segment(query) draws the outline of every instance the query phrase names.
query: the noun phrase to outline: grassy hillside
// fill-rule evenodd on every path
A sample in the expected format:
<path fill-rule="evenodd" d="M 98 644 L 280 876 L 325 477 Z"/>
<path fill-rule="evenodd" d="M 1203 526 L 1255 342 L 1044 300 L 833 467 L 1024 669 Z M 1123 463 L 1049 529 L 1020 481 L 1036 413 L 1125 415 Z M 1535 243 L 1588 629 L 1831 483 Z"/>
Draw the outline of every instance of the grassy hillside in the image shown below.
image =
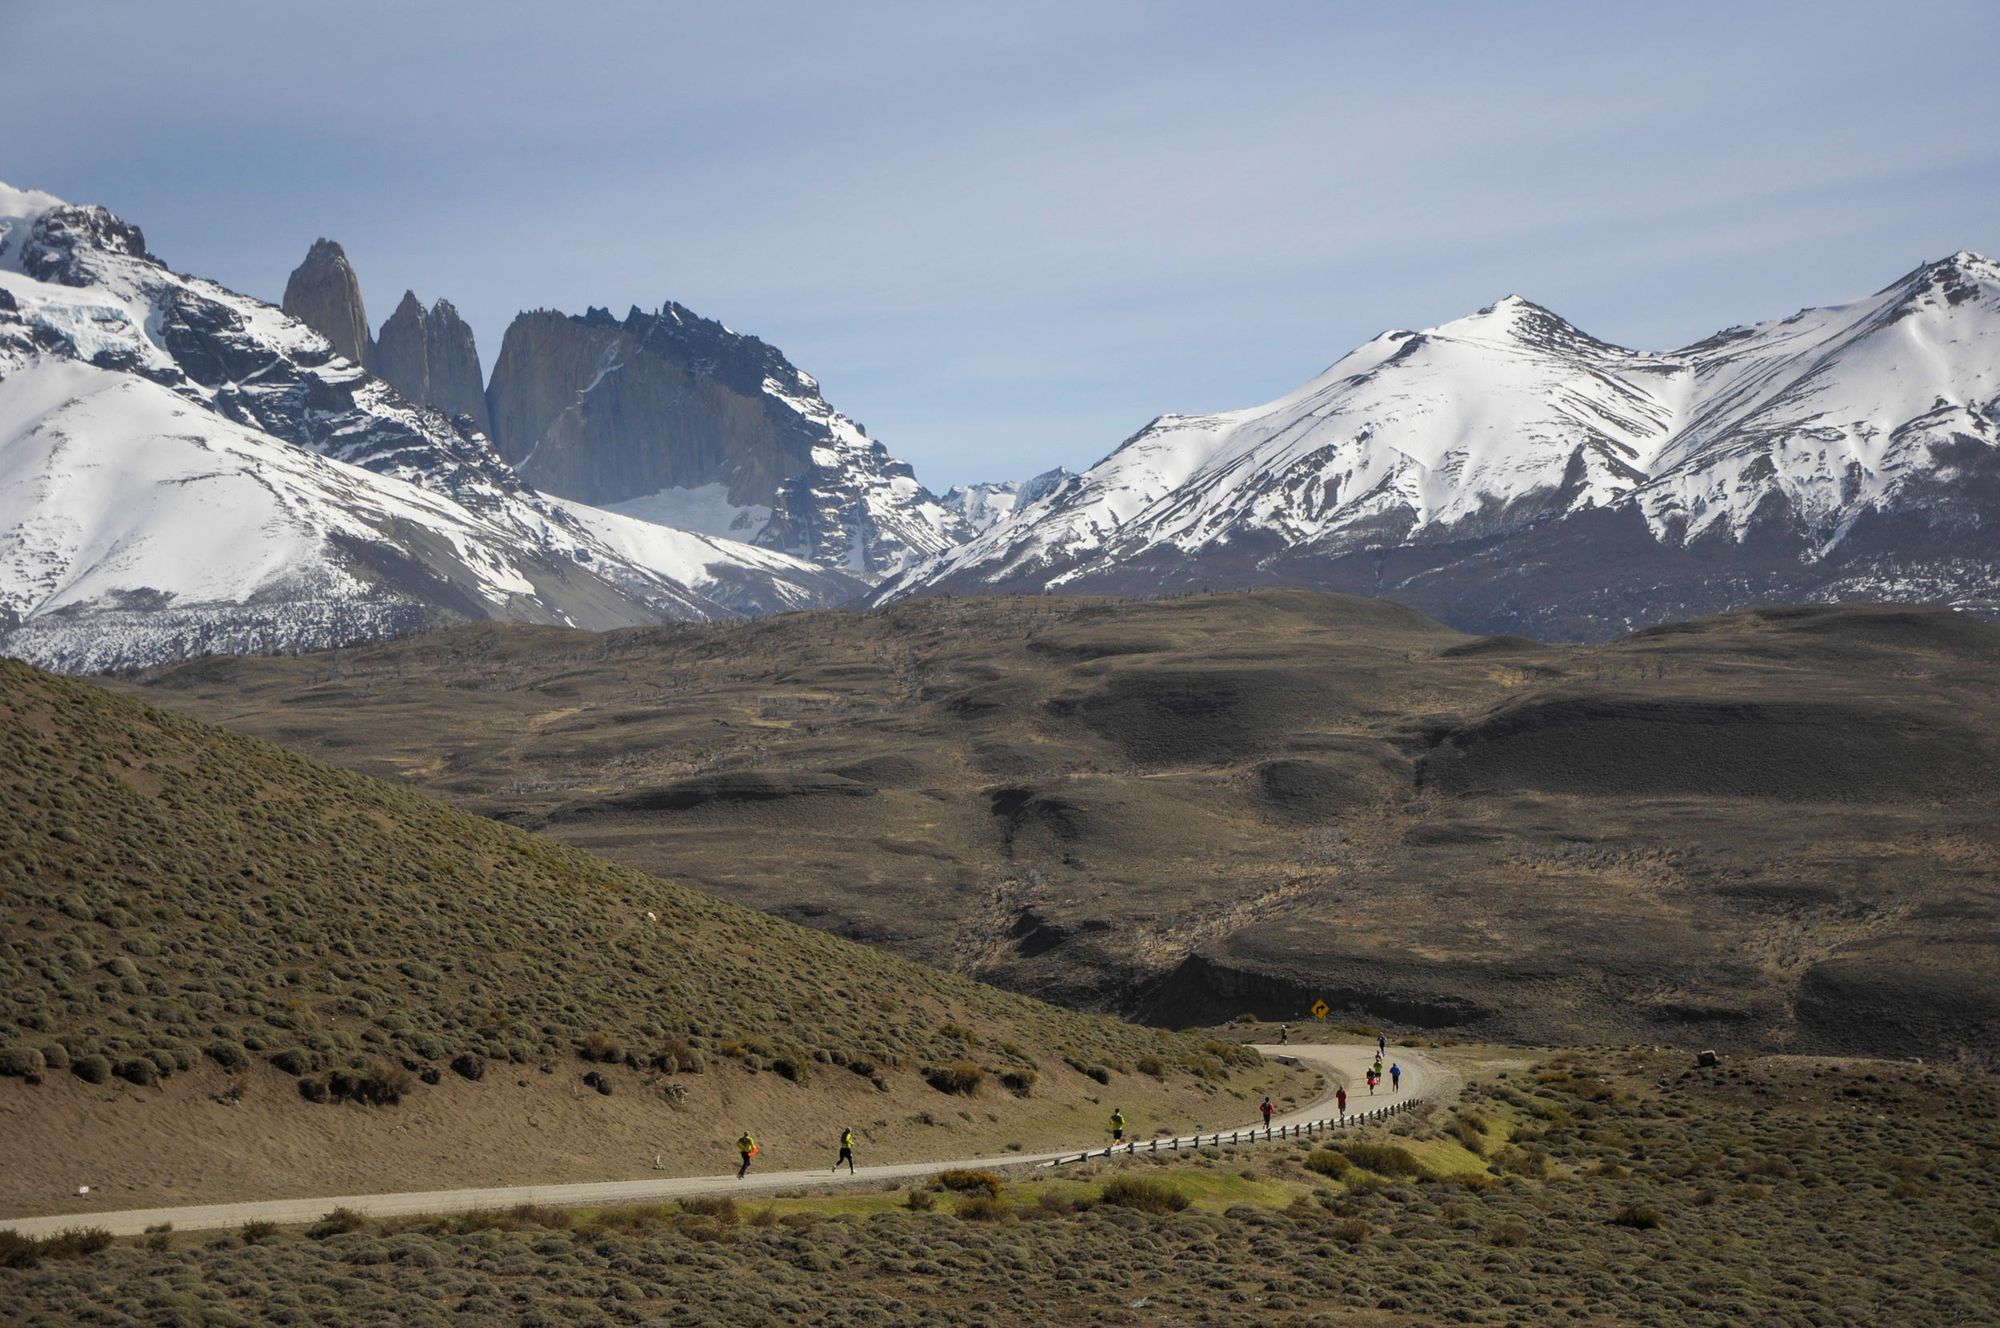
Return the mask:
<path fill-rule="evenodd" d="M 312 752 L 761 908 L 1076 1005 L 1109 1005 L 1177 1025 L 1256 1011 L 1295 1019 L 1317 996 L 1362 1016 L 1532 1040 L 1696 1040 L 1743 1047 L 1995 1053 L 2000 1006 L 1988 980 L 2000 928 L 2000 628 L 1944 611 L 1850 606 L 1752 612 L 1673 626 L 1594 648 L 1466 637 L 1381 601 L 1275 592 L 1122 603 L 1061 598 L 918 601 L 882 611 L 602 634 L 473 627 L 327 655 L 199 662 L 130 682 L 148 698 Z"/>
<path fill-rule="evenodd" d="M 587 1134 L 619 1123 L 572 1112 L 574 1095 L 640 1090 L 654 1117 L 684 1102 L 713 1109 L 654 1148 L 685 1158 L 690 1140 L 714 1170 L 736 1128 L 768 1125 L 776 1137 L 835 1129 L 817 1110 L 865 1111 L 883 1127 L 878 1153 L 912 1143 L 901 1127 L 912 1104 L 1005 1139 L 1098 1126 L 1097 1094 L 1113 1092 L 1158 1124 L 1217 1093 L 1248 1092 L 1254 1072 L 1185 1038 L 1061 1010 L 773 918 L 319 762 L 76 682 L 0 660 L 0 1070 L 0 1115 L 20 1157 L 0 1204 L 34 1203 L 26 1186 L 115 1165 L 128 1193 L 187 1198 L 156 1177 L 136 1179 L 133 1151 L 149 1147 L 143 1089 L 209 1115 L 221 1133 L 254 1133 L 233 1107 L 296 1127 L 264 1138 L 275 1156 L 193 1188 L 257 1194 L 260 1168 L 309 1185 L 313 1150 L 331 1154 L 356 1143 L 323 1124 L 346 1117 L 311 1100 L 394 1101 L 438 1130 L 500 1128 L 477 1100 L 542 1084 L 569 1124 L 508 1144 L 531 1179 L 536 1155 L 589 1153 Z M 442 1137 L 397 1143 L 399 1164 L 450 1150 Z M 455 1104 L 441 1121 L 426 1099 Z"/>

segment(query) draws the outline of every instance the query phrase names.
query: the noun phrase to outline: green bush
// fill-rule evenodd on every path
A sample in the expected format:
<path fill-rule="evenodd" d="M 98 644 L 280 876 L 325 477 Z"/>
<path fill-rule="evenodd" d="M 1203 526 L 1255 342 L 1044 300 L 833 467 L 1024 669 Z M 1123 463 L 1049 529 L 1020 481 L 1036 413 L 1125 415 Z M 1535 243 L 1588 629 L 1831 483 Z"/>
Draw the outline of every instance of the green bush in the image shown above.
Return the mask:
<path fill-rule="evenodd" d="M 245 1245 L 257 1245 L 269 1240 L 277 1231 L 277 1225 L 271 1221 L 253 1220 L 243 1224 L 239 1232 L 240 1238 Z"/>
<path fill-rule="evenodd" d="M 1629 1204 L 1622 1207 L 1611 1220 L 1612 1224 L 1639 1230 L 1649 1230 L 1659 1227 L 1662 1219 L 1658 1212 L 1649 1208 Z"/>
<path fill-rule="evenodd" d="M 303 1048 L 291 1047 L 273 1054 L 269 1058 L 269 1063 L 282 1072 L 294 1075 L 303 1075 L 312 1069 L 314 1063 L 312 1055 Z"/>
<path fill-rule="evenodd" d="M 1012 1213 L 1011 1205 L 1004 1200 L 988 1195 L 975 1195 L 961 1201 L 955 1209 L 955 1215 L 964 1221 L 997 1222 L 1006 1220 Z"/>
<path fill-rule="evenodd" d="M 727 1224 L 736 1224 L 739 1219 L 739 1213 L 735 1200 L 728 1196 L 688 1196 L 677 1201 L 680 1211 L 687 1214 L 709 1218 Z"/>
<path fill-rule="evenodd" d="M 25 1237 L 10 1230 L 0 1232 L 0 1268 L 22 1269 L 35 1267 L 43 1259 L 75 1259 L 99 1252 L 114 1243 L 111 1234 L 101 1227 L 79 1227 L 65 1229 L 44 1238 Z"/>
<path fill-rule="evenodd" d="M 50 1043 L 42 1048 L 44 1063 L 49 1070 L 62 1070 L 70 1067 L 71 1058 L 65 1046 L 60 1043 Z"/>
<path fill-rule="evenodd" d="M 474 1054 L 468 1052 L 455 1055 L 450 1064 L 450 1068 L 457 1074 L 469 1081 L 479 1081 L 484 1077 L 486 1066 L 484 1059 Z"/>
<path fill-rule="evenodd" d="M 1038 1077 L 1036 1070 L 1020 1067 L 1015 1067 L 1002 1072 L 999 1077 L 1001 1084 L 1016 1097 L 1025 1098 L 1031 1096 L 1033 1089 Z"/>
<path fill-rule="evenodd" d="M 248 1068 L 250 1064 L 249 1056 L 242 1047 L 234 1043 L 217 1041 L 204 1048 L 204 1054 L 227 1072 L 240 1072 Z"/>
<path fill-rule="evenodd" d="M 921 1188 L 914 1188 L 907 1193 L 905 1200 L 905 1206 L 911 1210 L 920 1212 L 933 1210 L 935 1204 L 935 1198 L 929 1190 Z"/>
<path fill-rule="evenodd" d="M 1310 1171 L 1336 1179 L 1343 1177 L 1351 1170 L 1352 1164 L 1346 1156 L 1340 1152 L 1328 1149 L 1318 1149 L 1306 1155 L 1302 1164 Z"/>
<path fill-rule="evenodd" d="M 985 1077 L 985 1071 L 976 1064 L 968 1061 L 959 1061 L 946 1066 L 932 1068 L 926 1074 L 926 1081 L 938 1091 L 950 1094 L 968 1096 L 976 1095 Z"/>
<path fill-rule="evenodd" d="M 1180 1212 L 1190 1204 L 1188 1198 L 1172 1186 L 1162 1181 L 1140 1176 L 1119 1176 L 1107 1182 L 1100 1192 L 1101 1203 L 1149 1213 Z"/>
<path fill-rule="evenodd" d="M 1166 1068 L 1165 1064 L 1158 1056 L 1146 1055 L 1138 1058 L 1136 1062 L 1136 1067 L 1139 1072 L 1158 1079 L 1164 1079 Z"/>
<path fill-rule="evenodd" d="M 102 1084 L 108 1081 L 111 1076 L 112 1069 L 110 1061 L 103 1055 L 86 1055 L 78 1058 L 71 1065 L 71 1073 L 88 1083 L 95 1084 Z"/>
<path fill-rule="evenodd" d="M 1427 1176 L 1432 1173 L 1411 1153 L 1399 1145 L 1373 1141 L 1353 1140 L 1344 1143 L 1341 1150 L 1353 1164 L 1384 1176 Z"/>
<path fill-rule="evenodd" d="M 704 1063 L 695 1047 L 684 1036 L 667 1039 L 654 1062 L 656 1067 L 668 1073 L 700 1074 Z"/>
<path fill-rule="evenodd" d="M 11 1045 L 0 1049 L 0 1077 L 22 1077 L 39 1073 L 45 1066 L 45 1059 L 41 1051 L 31 1048 Z"/>
<path fill-rule="evenodd" d="M 154 1086 L 160 1081 L 160 1071 L 158 1065 L 154 1060 L 144 1057 L 134 1057 L 121 1061 L 114 1067 L 113 1072 L 117 1077 L 138 1086 Z"/>
<path fill-rule="evenodd" d="M 938 1173 L 933 1179 L 933 1183 L 944 1189 L 961 1193 L 983 1192 L 991 1196 L 999 1196 L 1003 1184 L 999 1176 L 991 1170 L 951 1169 Z"/>
<path fill-rule="evenodd" d="M 335 1235 L 348 1234 L 363 1230 L 368 1226 L 368 1219 L 356 1211 L 343 1207 L 337 1207 L 326 1214 L 317 1222 L 307 1228 L 306 1235 L 313 1239 L 324 1239 Z"/>

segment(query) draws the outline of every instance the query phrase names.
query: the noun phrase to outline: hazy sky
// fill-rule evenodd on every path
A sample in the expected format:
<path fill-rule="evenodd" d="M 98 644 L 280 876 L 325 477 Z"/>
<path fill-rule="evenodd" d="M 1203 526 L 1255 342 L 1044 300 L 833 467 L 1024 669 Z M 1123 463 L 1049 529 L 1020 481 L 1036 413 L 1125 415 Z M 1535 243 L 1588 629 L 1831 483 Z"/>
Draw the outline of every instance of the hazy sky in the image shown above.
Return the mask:
<path fill-rule="evenodd" d="M 2000 252 L 2000 3 L 1567 5 L 1395 3 L 725 4 L 163 3 L 0 0 L 0 179 L 110 206 L 138 223 L 167 262 L 274 301 L 315 235 L 346 245 L 378 327 L 405 287 L 450 298 L 473 323 L 488 367 L 516 310 L 680 302 L 775 343 L 933 487 L 1092 462 L 1157 413 L 1245 407 L 1285 392 L 1383 328 L 1433 325 L 1518 291 L 1612 341 L 1655 348 L 1876 289 L 1923 260 L 1964 248 Z"/>

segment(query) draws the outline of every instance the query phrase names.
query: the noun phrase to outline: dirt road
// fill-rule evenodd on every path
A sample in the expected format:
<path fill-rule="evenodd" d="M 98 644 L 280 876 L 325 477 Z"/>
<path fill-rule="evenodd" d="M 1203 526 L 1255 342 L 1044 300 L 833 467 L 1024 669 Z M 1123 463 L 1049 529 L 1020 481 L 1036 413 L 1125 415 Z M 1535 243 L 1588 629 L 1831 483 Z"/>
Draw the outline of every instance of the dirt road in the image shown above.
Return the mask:
<path fill-rule="evenodd" d="M 376 1217 L 516 1207 L 520 1205 L 584 1206 L 644 1203 L 704 1194 L 751 1194 L 920 1180 L 946 1168 L 1025 1168 L 1075 1163 L 1084 1152 L 1103 1155 L 1109 1137 L 1056 1152 L 916 1161 L 863 1166 L 854 1173 L 829 1173 L 822 1165 L 799 1170 L 753 1171 L 740 1181 L 733 1170 L 716 1175 L 548 1185 L 352 1195 L 8 1219 L 0 1219 L 0 1228 L 38 1237 L 73 1227 L 101 1227 L 116 1235 L 141 1234 L 147 1227 L 170 1223 L 176 1231 L 230 1228 L 252 1221 L 298 1224 L 312 1222 L 337 1207 Z M 1400 1093 L 1391 1093 L 1386 1081 L 1371 1098 L 1364 1085 L 1365 1070 L 1375 1054 L 1373 1044 L 1300 1044 L 1257 1046 L 1266 1057 L 1295 1061 L 1326 1075 L 1326 1091 L 1312 1102 L 1274 1118 L 1272 1130 L 1281 1134 L 1303 1127 L 1360 1128 L 1381 1118 L 1364 1114 L 1416 1100 L 1450 1100 L 1459 1090 L 1458 1076 L 1407 1048 L 1390 1047 L 1390 1058 L 1404 1069 Z M 1193 1148 L 1197 1136 L 1137 1139 L 1138 1152 Z M 1261 1123 L 1219 1132 L 1222 1143 L 1247 1146 L 1265 1136 Z M 1335 1121 L 1334 1093 L 1344 1083 L 1349 1090 L 1347 1127 Z M 1197 1137 L 1203 1144 L 1218 1137 L 1212 1130 Z M 835 1150 L 830 1136 L 825 1161 L 830 1163 Z M 1145 1121 L 1132 1121 L 1133 1132 L 1144 1130 Z"/>

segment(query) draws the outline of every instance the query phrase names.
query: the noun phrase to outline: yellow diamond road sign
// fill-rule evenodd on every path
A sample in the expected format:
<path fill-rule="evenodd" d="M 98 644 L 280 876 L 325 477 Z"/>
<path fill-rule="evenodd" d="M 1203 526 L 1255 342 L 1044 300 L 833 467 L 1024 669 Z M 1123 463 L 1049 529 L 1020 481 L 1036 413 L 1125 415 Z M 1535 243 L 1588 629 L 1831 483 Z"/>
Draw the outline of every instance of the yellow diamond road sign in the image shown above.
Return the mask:
<path fill-rule="evenodd" d="M 1316 1020 L 1324 1020 L 1329 1011 L 1329 1007 L 1323 999 L 1315 1001 L 1311 1009 L 1311 1013 Z"/>

